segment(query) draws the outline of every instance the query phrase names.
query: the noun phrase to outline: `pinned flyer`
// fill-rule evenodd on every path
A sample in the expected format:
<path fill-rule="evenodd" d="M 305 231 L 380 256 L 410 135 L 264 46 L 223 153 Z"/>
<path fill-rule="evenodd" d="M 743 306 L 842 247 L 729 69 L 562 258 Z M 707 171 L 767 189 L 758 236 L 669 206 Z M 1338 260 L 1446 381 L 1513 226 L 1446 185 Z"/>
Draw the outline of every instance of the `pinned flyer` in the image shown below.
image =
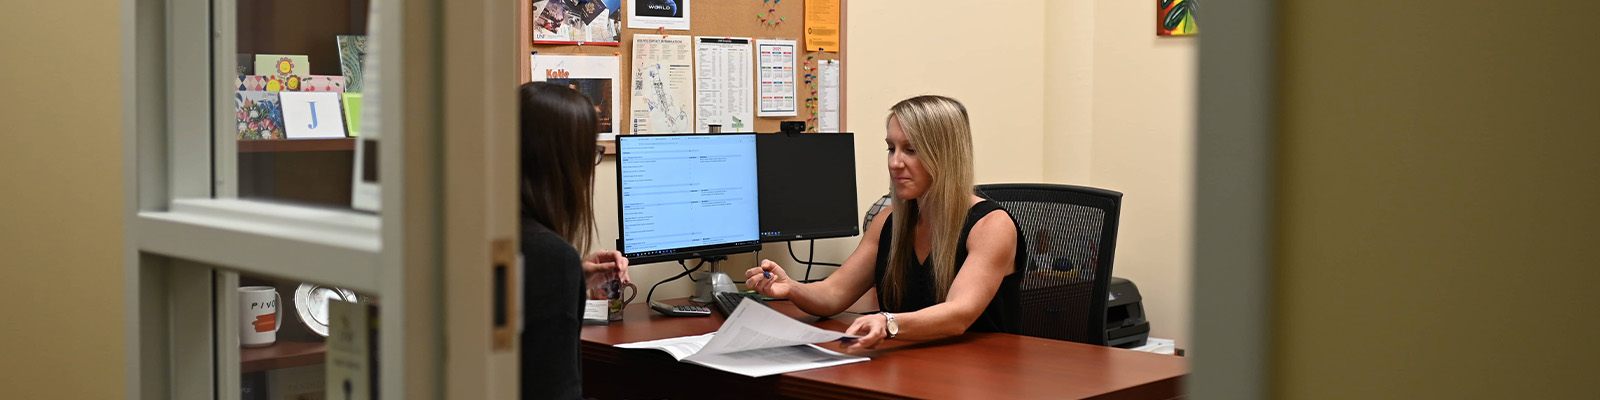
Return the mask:
<path fill-rule="evenodd" d="M 758 58 L 759 82 L 757 91 L 760 97 L 757 117 L 797 116 L 798 101 L 796 91 L 796 60 L 797 42 L 793 40 L 756 40 Z"/>
<path fill-rule="evenodd" d="M 691 30 L 690 20 L 691 15 L 690 0 L 634 0 L 626 7 L 628 15 L 628 29 L 637 29 Z"/>

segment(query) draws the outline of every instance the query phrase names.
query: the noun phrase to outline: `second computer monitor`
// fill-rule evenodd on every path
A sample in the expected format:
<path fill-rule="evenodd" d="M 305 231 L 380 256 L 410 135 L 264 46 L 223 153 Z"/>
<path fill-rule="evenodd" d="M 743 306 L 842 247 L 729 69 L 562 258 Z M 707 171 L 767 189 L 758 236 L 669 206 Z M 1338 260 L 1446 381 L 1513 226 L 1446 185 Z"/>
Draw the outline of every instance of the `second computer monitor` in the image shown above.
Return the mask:
<path fill-rule="evenodd" d="M 756 134 L 757 142 L 761 241 L 771 242 L 854 236 L 860 233 L 860 215 L 857 208 L 853 133 L 818 133 L 784 134 Z"/>
<path fill-rule="evenodd" d="M 754 134 L 694 134 L 690 135 L 624 135 L 618 137 L 618 170 L 620 233 L 619 250 L 635 264 L 758 251 L 760 235 L 758 222 L 756 140 Z"/>

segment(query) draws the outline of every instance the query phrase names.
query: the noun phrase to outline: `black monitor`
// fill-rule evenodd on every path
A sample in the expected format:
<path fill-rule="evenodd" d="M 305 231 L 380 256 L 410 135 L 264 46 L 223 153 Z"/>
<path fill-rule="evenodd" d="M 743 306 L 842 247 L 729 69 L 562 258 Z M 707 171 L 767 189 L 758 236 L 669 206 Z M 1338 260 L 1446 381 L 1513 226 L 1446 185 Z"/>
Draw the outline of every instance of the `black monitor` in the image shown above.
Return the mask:
<path fill-rule="evenodd" d="M 761 241 L 772 242 L 854 236 L 861 230 L 855 177 L 854 142 L 852 133 L 757 134 Z"/>
<path fill-rule="evenodd" d="M 756 134 L 673 134 L 669 135 L 618 135 L 619 250 L 634 264 L 677 260 L 757 251 L 760 247 Z"/>

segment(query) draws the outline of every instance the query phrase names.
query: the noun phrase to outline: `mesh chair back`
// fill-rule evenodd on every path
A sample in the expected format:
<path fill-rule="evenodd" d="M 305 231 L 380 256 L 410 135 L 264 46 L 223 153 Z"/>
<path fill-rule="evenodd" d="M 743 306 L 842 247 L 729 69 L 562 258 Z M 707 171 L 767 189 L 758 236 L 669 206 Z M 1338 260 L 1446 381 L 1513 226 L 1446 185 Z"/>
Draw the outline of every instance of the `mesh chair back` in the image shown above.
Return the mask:
<path fill-rule="evenodd" d="M 1106 346 L 1105 318 L 1108 286 L 1111 275 L 1122 193 L 1090 187 L 1048 184 L 989 184 L 977 186 L 978 195 L 999 202 L 1018 224 L 1027 247 L 1028 265 L 1020 287 L 1024 335 Z"/>

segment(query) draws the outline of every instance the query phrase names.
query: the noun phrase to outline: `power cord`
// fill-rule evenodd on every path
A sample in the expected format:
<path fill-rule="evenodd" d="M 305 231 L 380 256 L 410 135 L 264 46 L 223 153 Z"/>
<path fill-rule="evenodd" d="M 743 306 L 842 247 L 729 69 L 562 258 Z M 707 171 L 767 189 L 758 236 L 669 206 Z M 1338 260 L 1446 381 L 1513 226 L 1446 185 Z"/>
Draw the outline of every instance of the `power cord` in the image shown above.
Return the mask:
<path fill-rule="evenodd" d="M 809 241 L 808 260 L 800 260 L 793 250 L 793 241 L 787 242 L 789 254 L 794 261 L 807 265 L 806 271 L 802 283 L 806 283 L 815 282 L 810 277 L 812 266 L 817 265 L 825 266 L 842 267 L 842 264 L 819 262 L 814 261 L 815 239 Z"/>
<path fill-rule="evenodd" d="M 688 268 L 686 264 L 681 260 L 679 260 L 679 264 L 684 268 L 683 272 L 654 284 L 647 293 L 646 303 L 648 304 L 653 297 L 654 290 L 662 284 L 689 276 L 691 281 L 695 281 L 691 274 L 693 272 L 699 269 L 704 263 L 703 259 L 692 269 Z"/>

